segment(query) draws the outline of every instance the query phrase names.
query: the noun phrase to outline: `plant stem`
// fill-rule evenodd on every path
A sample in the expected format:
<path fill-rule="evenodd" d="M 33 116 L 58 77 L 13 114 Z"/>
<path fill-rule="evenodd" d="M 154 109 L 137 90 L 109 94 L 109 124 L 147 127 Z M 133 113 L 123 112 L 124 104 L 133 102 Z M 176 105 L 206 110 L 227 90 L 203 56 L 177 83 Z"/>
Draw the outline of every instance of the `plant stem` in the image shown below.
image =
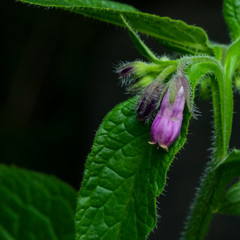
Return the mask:
<path fill-rule="evenodd" d="M 190 213 L 184 227 L 184 231 L 181 236 L 181 240 L 201 240 L 205 238 L 214 213 L 217 209 L 218 204 L 223 196 L 226 187 L 232 175 L 227 172 L 226 170 L 222 171 L 217 168 L 218 164 L 227 156 L 230 134 L 220 134 L 225 131 L 226 122 L 232 126 L 232 111 L 227 112 L 225 108 L 221 112 L 221 100 L 219 96 L 218 87 L 215 82 L 212 82 L 212 90 L 215 134 L 214 139 L 214 150 L 212 153 L 212 160 L 208 163 L 204 174 L 201 180 L 200 186 L 197 191 L 194 201 L 190 209 Z M 224 100 L 229 103 L 231 108 L 233 102 L 229 101 L 226 101 L 226 98 L 232 98 L 232 76 L 234 71 L 229 72 L 229 70 L 225 69 L 226 78 L 224 83 Z M 218 59 L 225 66 L 226 50 L 224 47 L 224 55 L 221 50 Z M 225 115 L 220 118 L 221 114 Z"/>
<path fill-rule="evenodd" d="M 219 198 L 222 191 L 219 189 L 223 189 L 219 185 L 219 180 L 217 172 L 215 166 L 216 166 L 215 161 L 208 164 L 204 176 L 201 180 L 200 188 L 198 190 L 194 201 L 191 207 L 190 211 L 190 215 L 188 216 L 184 231 L 182 235 L 182 240 L 201 240 L 205 237 L 212 219 L 213 214 L 216 207 L 216 204 Z"/>

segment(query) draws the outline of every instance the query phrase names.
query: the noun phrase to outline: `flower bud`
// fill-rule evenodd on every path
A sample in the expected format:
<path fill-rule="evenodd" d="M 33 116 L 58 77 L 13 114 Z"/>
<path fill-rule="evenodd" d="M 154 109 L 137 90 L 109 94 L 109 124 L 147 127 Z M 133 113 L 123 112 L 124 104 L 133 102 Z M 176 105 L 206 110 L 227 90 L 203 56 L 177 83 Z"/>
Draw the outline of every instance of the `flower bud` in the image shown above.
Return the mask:
<path fill-rule="evenodd" d="M 151 130 L 151 135 L 152 139 L 151 144 L 157 144 L 166 150 L 172 145 L 178 136 L 180 132 L 183 118 L 183 112 L 185 104 L 185 97 L 184 86 L 182 85 L 179 89 L 177 93 L 173 103 L 170 102 L 170 88 L 169 86 L 163 98 L 160 109 L 155 118 L 152 125 Z"/>
<path fill-rule="evenodd" d="M 133 68 L 133 66 L 126 66 L 120 69 L 118 69 L 118 73 L 120 77 L 125 77 L 129 76 L 132 72 Z"/>
<path fill-rule="evenodd" d="M 141 98 L 137 107 L 137 112 L 139 121 L 145 121 L 149 119 L 152 115 L 156 108 L 156 106 L 159 100 L 164 87 L 163 83 L 158 81 L 154 82 L 153 82 L 146 87 L 143 92 Z"/>

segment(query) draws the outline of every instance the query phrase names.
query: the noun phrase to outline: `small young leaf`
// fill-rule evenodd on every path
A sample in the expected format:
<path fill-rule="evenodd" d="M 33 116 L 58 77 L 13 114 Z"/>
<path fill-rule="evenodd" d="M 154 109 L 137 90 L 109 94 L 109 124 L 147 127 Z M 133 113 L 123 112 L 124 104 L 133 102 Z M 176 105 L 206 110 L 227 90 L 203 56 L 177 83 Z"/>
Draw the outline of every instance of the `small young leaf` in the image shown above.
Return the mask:
<path fill-rule="evenodd" d="M 8 167 L 4 165 L 0 165 L 0 240 L 7 240 L 74 240 L 74 217 L 75 211 L 76 193 L 71 187 L 52 176 L 49 176 L 42 174 L 13 167 Z"/>
<path fill-rule="evenodd" d="M 233 41 L 240 37 L 240 0 L 224 0 L 223 5 L 223 12 L 224 18 L 227 24 L 230 31 L 230 34 Z"/>
<path fill-rule="evenodd" d="M 225 172 L 228 178 L 231 180 L 233 177 L 240 176 L 240 150 L 234 149 L 223 161 L 218 164 L 217 168 L 219 172 Z"/>
<path fill-rule="evenodd" d="M 217 212 L 222 214 L 231 215 L 240 216 L 240 182 L 237 182 L 237 183 L 231 186 L 226 193 L 223 200 L 219 206 Z"/>
<path fill-rule="evenodd" d="M 216 171 L 219 177 L 218 190 L 219 192 L 223 192 L 230 181 L 236 177 L 240 176 L 240 150 L 238 150 L 234 149 L 223 161 L 219 163 L 216 169 Z M 219 203 L 215 211 L 216 212 L 224 214 L 235 215 L 240 215 L 240 182 L 237 182 L 237 183 L 230 187 L 224 195 L 223 199 L 219 198 Z"/>
<path fill-rule="evenodd" d="M 94 240 L 124 240 L 128 239 L 135 240 L 145 240 L 150 232 L 154 227 L 156 223 L 156 197 L 162 193 L 166 180 L 166 174 L 173 159 L 178 150 L 182 147 L 186 140 L 187 129 L 190 116 L 186 108 L 185 111 L 181 132 L 177 140 L 167 152 L 147 143 L 151 140 L 150 131 L 150 126 L 138 121 L 135 110 L 137 104 L 136 97 L 116 106 L 104 119 L 95 137 L 94 143 L 91 152 L 88 157 L 85 168 L 84 177 L 77 201 L 76 228 L 76 240 L 85 240 L 89 239 Z"/>
<path fill-rule="evenodd" d="M 48 7 L 55 7 L 60 8 L 86 16 L 114 24 L 120 26 L 126 27 L 122 20 L 121 16 L 123 16 L 133 29 L 137 31 L 156 38 L 160 43 L 176 51 L 193 54 L 205 53 L 213 56 L 213 50 L 209 45 L 209 41 L 207 35 L 203 29 L 194 26 L 188 25 L 182 21 L 178 20 L 174 20 L 167 17 L 161 17 L 154 15 L 139 12 L 134 8 L 128 5 L 106 0 L 65 0 L 20 0 L 20 1 L 32 4 Z"/>

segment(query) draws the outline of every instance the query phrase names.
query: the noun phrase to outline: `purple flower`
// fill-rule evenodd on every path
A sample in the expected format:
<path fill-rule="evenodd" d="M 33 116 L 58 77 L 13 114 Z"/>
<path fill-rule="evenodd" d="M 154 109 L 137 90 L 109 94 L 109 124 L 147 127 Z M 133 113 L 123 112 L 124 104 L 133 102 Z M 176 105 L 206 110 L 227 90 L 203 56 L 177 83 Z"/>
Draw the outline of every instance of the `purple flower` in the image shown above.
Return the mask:
<path fill-rule="evenodd" d="M 151 135 L 152 139 L 151 144 L 157 144 L 161 147 L 166 150 L 172 145 L 178 136 L 180 132 L 183 118 L 183 112 L 185 104 L 185 98 L 186 94 L 184 85 L 179 85 L 177 80 L 176 85 L 173 87 L 177 86 L 176 90 L 177 90 L 173 103 L 171 103 L 170 98 L 170 93 L 171 89 L 169 86 L 163 98 L 160 109 L 155 118 L 152 125 L 151 130 Z"/>

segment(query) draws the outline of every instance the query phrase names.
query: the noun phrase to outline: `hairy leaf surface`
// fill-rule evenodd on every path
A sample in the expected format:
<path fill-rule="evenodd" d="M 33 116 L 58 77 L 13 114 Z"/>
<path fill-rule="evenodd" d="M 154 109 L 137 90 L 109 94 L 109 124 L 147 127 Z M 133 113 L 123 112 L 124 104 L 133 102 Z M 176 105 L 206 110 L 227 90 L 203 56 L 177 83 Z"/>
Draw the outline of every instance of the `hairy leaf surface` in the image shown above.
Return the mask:
<path fill-rule="evenodd" d="M 136 97 L 116 106 L 104 119 L 95 137 L 93 146 L 86 163 L 83 182 L 78 196 L 76 222 L 77 240 L 124 240 L 128 239 L 135 240 L 142 240 L 147 238 L 147 236 L 154 227 L 156 223 L 156 198 L 163 190 L 166 180 L 166 173 L 176 153 L 183 145 L 186 139 L 187 129 L 188 123 L 190 116 L 186 109 L 181 132 L 177 140 L 168 152 L 147 143 L 151 140 L 150 133 L 150 126 L 138 121 L 135 111 L 136 105 Z"/>
<path fill-rule="evenodd" d="M 213 50 L 209 46 L 209 40 L 204 30 L 198 27 L 188 25 L 182 21 L 178 20 L 174 20 L 167 17 L 160 17 L 158 16 L 140 12 L 134 8 L 128 5 L 106 0 L 31 0 L 20 0 L 20 1 L 41 6 L 62 8 L 69 11 L 81 14 L 85 16 L 90 17 L 124 27 L 125 25 L 121 18 L 121 14 L 134 30 L 154 37 L 162 44 L 177 51 L 185 53 L 195 54 L 202 53 L 213 54 Z"/>
<path fill-rule="evenodd" d="M 224 18 L 228 26 L 232 40 L 235 40 L 240 37 L 240 0 L 224 0 L 223 9 Z"/>
<path fill-rule="evenodd" d="M 74 221 L 76 194 L 72 188 L 54 177 L 13 167 L 8 167 L 4 165 L 0 165 L 0 240 L 74 240 Z"/>

